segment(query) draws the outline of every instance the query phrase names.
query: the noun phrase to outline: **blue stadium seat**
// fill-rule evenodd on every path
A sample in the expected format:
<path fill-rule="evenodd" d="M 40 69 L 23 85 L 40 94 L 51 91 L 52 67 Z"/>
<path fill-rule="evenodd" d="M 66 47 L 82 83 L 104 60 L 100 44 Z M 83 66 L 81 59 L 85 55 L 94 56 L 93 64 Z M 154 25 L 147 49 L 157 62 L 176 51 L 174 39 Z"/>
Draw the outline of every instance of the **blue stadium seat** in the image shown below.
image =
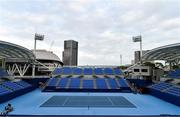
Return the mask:
<path fill-rule="evenodd" d="M 104 73 L 103 74 L 103 69 L 101 68 L 95 68 L 94 70 L 94 74 L 97 75 L 103 75 Z"/>
<path fill-rule="evenodd" d="M 93 75 L 93 69 L 91 68 L 84 68 L 84 75 Z"/>
<path fill-rule="evenodd" d="M 9 76 L 7 72 L 5 72 L 7 71 L 1 68 L 0 69 L 0 78 L 4 77 Z"/>
<path fill-rule="evenodd" d="M 2 85 L 7 87 L 13 90 L 19 90 L 23 88 L 19 86 L 15 83 L 8 81 L 7 82 L 3 82 Z"/>
<path fill-rule="evenodd" d="M 60 81 L 57 86 L 62 88 L 66 88 L 69 78 L 61 78 Z"/>
<path fill-rule="evenodd" d="M 30 87 L 32 86 L 26 82 L 21 80 L 22 81 L 14 82 L 15 83 L 25 88 Z"/>
<path fill-rule="evenodd" d="M 62 68 L 57 68 L 51 73 L 57 75 L 61 75 L 63 70 Z"/>
<path fill-rule="evenodd" d="M 178 69 L 174 71 L 170 71 L 167 76 L 171 78 L 180 78 L 180 69 Z"/>
<path fill-rule="evenodd" d="M 65 75 L 71 75 L 72 73 L 72 68 L 68 67 L 64 67 L 63 70 L 62 74 Z"/>
<path fill-rule="evenodd" d="M 122 71 L 119 69 L 115 68 L 114 70 L 114 74 L 117 75 L 122 75 Z"/>
<path fill-rule="evenodd" d="M 108 89 L 106 84 L 105 79 L 101 78 L 96 78 L 95 82 L 96 81 L 97 90 L 98 89 Z"/>
<path fill-rule="evenodd" d="M 82 75 L 83 70 L 80 68 L 72 68 L 73 70 L 73 75 Z"/>
<path fill-rule="evenodd" d="M 0 85 L 0 93 L 7 93 L 11 91 L 8 90 L 4 87 Z"/>
<path fill-rule="evenodd" d="M 71 81 L 70 82 L 69 88 L 72 89 L 79 89 L 80 87 L 80 78 L 70 78 Z"/>
<path fill-rule="evenodd" d="M 111 89 L 118 89 L 119 87 L 115 79 L 109 78 L 107 80 Z"/>
<path fill-rule="evenodd" d="M 168 88 L 172 86 L 171 85 L 167 83 L 163 82 L 162 82 L 155 84 L 150 87 L 152 88 L 160 91 Z"/>
<path fill-rule="evenodd" d="M 108 75 L 114 75 L 113 69 L 111 68 L 105 68 L 104 71 L 105 74 Z"/>
<path fill-rule="evenodd" d="M 48 86 L 56 86 L 56 84 L 58 80 L 57 78 L 51 78 L 48 83 Z"/>
<path fill-rule="evenodd" d="M 122 79 L 118 79 L 118 81 L 120 85 L 120 87 L 130 87 L 126 84 L 128 83 L 124 80 L 126 79 L 120 78 Z"/>
<path fill-rule="evenodd" d="M 83 85 L 82 83 L 83 87 L 82 85 L 83 89 L 94 89 L 94 87 L 93 80 L 91 79 L 83 79 L 82 81 Z"/>
<path fill-rule="evenodd" d="M 149 93 L 154 96 L 169 102 L 174 104 L 178 106 L 180 106 L 180 88 L 175 86 L 172 86 L 171 84 L 163 82 L 159 82 L 159 83 L 154 84 L 149 87 Z"/>

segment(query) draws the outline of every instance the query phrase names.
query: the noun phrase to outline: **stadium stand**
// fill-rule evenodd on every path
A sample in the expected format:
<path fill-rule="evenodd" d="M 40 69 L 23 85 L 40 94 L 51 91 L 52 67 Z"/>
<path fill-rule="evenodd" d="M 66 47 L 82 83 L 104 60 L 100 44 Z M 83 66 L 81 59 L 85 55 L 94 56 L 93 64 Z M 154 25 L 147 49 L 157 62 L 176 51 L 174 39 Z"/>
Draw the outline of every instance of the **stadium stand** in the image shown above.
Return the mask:
<path fill-rule="evenodd" d="M 111 89 L 119 89 L 120 88 L 117 83 L 115 79 L 108 78 L 105 80 L 107 80 Z"/>
<path fill-rule="evenodd" d="M 51 73 L 57 75 L 61 75 L 63 70 L 62 68 L 57 68 Z"/>
<path fill-rule="evenodd" d="M 174 78 L 180 78 L 180 69 L 178 69 L 174 71 L 170 71 L 167 76 L 167 77 Z"/>
<path fill-rule="evenodd" d="M 82 75 L 83 70 L 80 68 L 72 68 L 73 70 L 73 75 Z"/>
<path fill-rule="evenodd" d="M 91 68 L 84 68 L 84 75 L 93 75 L 93 69 Z"/>
<path fill-rule="evenodd" d="M 168 102 L 172 103 L 178 106 L 180 106 L 180 87 L 173 86 L 172 84 L 167 83 L 163 82 L 159 82 L 159 83 L 154 84 L 148 87 L 149 89 L 149 93 L 154 96 L 164 100 Z"/>
<path fill-rule="evenodd" d="M 67 84 L 69 79 L 67 78 L 60 78 L 60 80 L 57 86 L 58 87 L 62 88 L 66 88 Z"/>
<path fill-rule="evenodd" d="M 114 70 L 114 74 L 117 75 L 122 75 L 122 71 L 119 69 L 115 68 Z"/>
<path fill-rule="evenodd" d="M 72 68 L 68 67 L 63 67 L 63 71 L 62 74 L 65 75 L 71 75 L 72 73 Z"/>
<path fill-rule="evenodd" d="M 120 78 L 119 80 L 118 78 L 118 82 L 122 91 L 125 90 L 131 91 L 130 87 L 129 87 L 127 82 L 124 78 Z"/>
<path fill-rule="evenodd" d="M 71 78 L 70 80 L 70 84 L 68 88 L 73 89 L 80 89 L 80 78 Z"/>
<path fill-rule="evenodd" d="M 107 86 L 107 85 L 104 78 L 96 78 L 95 82 L 96 81 L 97 90 L 98 89 L 108 89 Z"/>
<path fill-rule="evenodd" d="M 2 103 L 9 100 L 24 94 L 28 92 L 33 90 L 34 89 L 36 88 L 31 85 L 23 81 L 14 82 L 8 81 L 7 81 L 5 82 L 0 83 L 0 103 Z"/>
<path fill-rule="evenodd" d="M 56 78 L 51 78 L 48 83 L 48 86 L 52 87 L 51 86 L 53 87 L 56 86 L 56 83 L 58 79 Z"/>
<path fill-rule="evenodd" d="M 104 74 L 107 75 L 114 75 L 114 72 L 112 68 L 105 68 L 104 70 Z"/>
<path fill-rule="evenodd" d="M 93 81 L 93 79 L 84 79 L 82 80 L 83 84 L 82 85 L 83 89 L 94 89 L 95 87 Z"/>
<path fill-rule="evenodd" d="M 76 78 L 70 77 L 72 78 L 52 78 L 47 82 L 46 87 L 41 91 L 46 92 L 62 92 L 66 91 L 71 92 L 79 92 L 83 91 L 85 92 L 89 91 L 96 92 L 107 92 L 105 91 L 112 92 L 131 92 L 131 90 L 130 86 L 129 86 L 127 81 L 123 78 L 118 79 L 112 78 Z"/>
<path fill-rule="evenodd" d="M 4 69 L 0 68 L 0 78 L 4 77 L 9 76 L 8 74 Z"/>
<path fill-rule="evenodd" d="M 86 68 L 70 67 L 65 67 L 61 68 L 57 68 L 51 73 L 54 75 L 122 75 L 122 71 L 120 69 L 116 68 L 112 69 L 114 68 Z"/>
<path fill-rule="evenodd" d="M 101 68 L 95 68 L 94 70 L 94 74 L 97 75 L 103 75 L 104 73 L 103 74 L 103 69 Z"/>

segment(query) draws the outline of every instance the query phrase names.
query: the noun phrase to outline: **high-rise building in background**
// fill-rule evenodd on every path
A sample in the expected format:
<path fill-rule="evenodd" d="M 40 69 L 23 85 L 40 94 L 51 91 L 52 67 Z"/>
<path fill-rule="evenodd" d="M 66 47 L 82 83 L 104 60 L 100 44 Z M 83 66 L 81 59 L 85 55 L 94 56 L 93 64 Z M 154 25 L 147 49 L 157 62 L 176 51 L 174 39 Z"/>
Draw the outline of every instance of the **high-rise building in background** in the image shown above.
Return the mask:
<path fill-rule="evenodd" d="M 139 62 L 140 60 L 140 51 L 135 51 L 134 54 L 134 62 L 135 64 Z M 143 55 L 147 52 L 149 51 L 147 50 L 143 50 L 142 52 L 142 56 Z"/>
<path fill-rule="evenodd" d="M 65 40 L 64 43 L 63 59 L 63 64 L 66 66 L 77 66 L 78 64 L 78 42 L 73 40 Z"/>

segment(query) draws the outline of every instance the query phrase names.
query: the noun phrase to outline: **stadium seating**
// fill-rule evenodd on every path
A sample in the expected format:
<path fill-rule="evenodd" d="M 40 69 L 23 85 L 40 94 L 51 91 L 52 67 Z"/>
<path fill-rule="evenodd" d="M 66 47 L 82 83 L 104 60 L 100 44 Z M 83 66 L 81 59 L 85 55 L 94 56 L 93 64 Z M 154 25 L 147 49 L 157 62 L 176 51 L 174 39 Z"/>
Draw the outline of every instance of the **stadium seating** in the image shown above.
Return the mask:
<path fill-rule="evenodd" d="M 0 95 L 3 95 L 7 93 L 10 93 L 11 91 L 4 87 L 0 85 Z"/>
<path fill-rule="evenodd" d="M 107 75 L 114 75 L 114 72 L 112 68 L 105 68 L 104 70 L 104 74 Z"/>
<path fill-rule="evenodd" d="M 103 74 L 103 69 L 101 68 L 95 68 L 94 70 L 94 74 L 97 75 L 103 75 L 104 73 Z"/>
<path fill-rule="evenodd" d="M 96 78 L 95 82 L 96 81 L 97 90 L 98 89 L 108 89 L 104 78 Z"/>
<path fill-rule="evenodd" d="M 55 78 L 51 78 L 48 83 L 48 86 L 56 86 L 57 80 L 59 79 Z"/>
<path fill-rule="evenodd" d="M 71 75 L 72 73 L 72 68 L 68 67 L 64 67 L 62 71 L 62 74 L 65 75 Z"/>
<path fill-rule="evenodd" d="M 4 69 L 0 68 L 0 78 L 4 77 L 9 76 L 8 74 Z"/>
<path fill-rule="evenodd" d="M 114 74 L 117 75 L 122 75 L 122 71 L 119 69 L 115 68 L 114 70 Z"/>
<path fill-rule="evenodd" d="M 73 75 L 82 75 L 83 70 L 80 68 L 73 68 Z"/>
<path fill-rule="evenodd" d="M 60 78 L 60 80 L 57 86 L 61 88 L 66 88 L 67 84 L 69 79 L 67 78 Z"/>
<path fill-rule="evenodd" d="M 94 89 L 94 86 L 93 79 L 83 79 L 82 82 L 83 82 L 82 87 L 84 89 Z"/>
<path fill-rule="evenodd" d="M 30 87 L 31 87 L 31 85 L 24 81 L 20 81 L 16 82 L 13 82 L 25 88 Z"/>
<path fill-rule="evenodd" d="M 170 71 L 167 76 L 167 77 L 174 78 L 180 78 L 180 69 L 178 69 L 174 71 Z"/>
<path fill-rule="evenodd" d="M 180 87 L 173 86 L 172 84 L 167 83 L 163 82 L 159 82 L 159 83 L 154 84 L 148 87 L 149 89 L 149 93 L 154 96 L 164 100 L 166 101 L 174 104 L 180 106 Z"/>
<path fill-rule="evenodd" d="M 80 78 L 71 78 L 70 80 L 70 84 L 68 88 L 73 89 L 79 89 L 80 87 Z"/>
<path fill-rule="evenodd" d="M 131 89 L 128 84 L 126 80 L 122 78 L 118 79 L 110 78 L 75 78 L 69 77 L 71 78 L 53 78 L 49 79 L 46 86 L 43 90 L 43 92 L 65 92 L 63 91 L 75 92 L 84 91 L 84 92 L 88 91 L 97 92 L 107 92 L 105 91 L 112 92 L 131 92 Z"/>
<path fill-rule="evenodd" d="M 121 89 L 126 90 L 130 90 L 130 86 L 129 88 L 127 81 L 125 79 L 121 78 L 119 79 L 118 80 L 119 84 Z"/>
<path fill-rule="evenodd" d="M 61 75 L 63 70 L 62 68 L 56 68 L 52 73 L 52 74 L 57 75 Z"/>
<path fill-rule="evenodd" d="M 15 91 L 21 89 L 22 87 L 17 85 L 17 84 L 9 81 L 7 82 L 3 82 L 2 85 L 6 87 Z"/>
<path fill-rule="evenodd" d="M 116 68 L 93 68 L 87 67 L 83 68 L 77 67 L 64 67 L 60 68 L 56 68 L 52 73 L 54 75 L 122 75 L 122 71 L 120 69 Z"/>
<path fill-rule="evenodd" d="M 0 85 L 0 103 L 4 102 L 16 97 L 24 94 L 28 92 L 33 90 L 34 89 L 35 89 L 33 86 L 23 81 L 12 82 L 10 81 L 5 81 L 7 82 L 2 82 Z"/>
<path fill-rule="evenodd" d="M 91 68 L 84 68 L 84 75 L 93 75 L 93 69 Z"/>
<path fill-rule="evenodd" d="M 111 89 L 119 89 L 120 88 L 117 83 L 115 79 L 108 78 L 107 80 Z"/>

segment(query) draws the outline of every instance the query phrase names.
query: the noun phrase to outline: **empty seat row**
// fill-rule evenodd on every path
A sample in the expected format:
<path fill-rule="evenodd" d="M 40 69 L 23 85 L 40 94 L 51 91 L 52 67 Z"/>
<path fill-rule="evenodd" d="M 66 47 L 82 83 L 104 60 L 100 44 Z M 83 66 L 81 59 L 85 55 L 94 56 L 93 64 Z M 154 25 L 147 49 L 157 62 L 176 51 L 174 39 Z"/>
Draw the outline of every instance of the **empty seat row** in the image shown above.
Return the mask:
<path fill-rule="evenodd" d="M 170 71 L 167 76 L 171 78 L 180 78 L 180 69 L 178 69 L 174 71 Z"/>
<path fill-rule="evenodd" d="M 31 85 L 23 81 L 14 82 L 8 81 L 4 82 L 3 81 L 0 85 L 1 87 L 0 88 L 4 88 L 10 90 L 11 91 L 15 91 L 20 90 L 26 88 L 31 87 Z"/>
<path fill-rule="evenodd" d="M 174 104 L 180 106 L 180 87 L 174 86 L 168 83 L 160 82 L 155 84 L 154 84 L 150 86 L 149 87 L 149 93 L 154 96 L 169 102 Z"/>
<path fill-rule="evenodd" d="M 130 89 L 127 82 L 123 78 L 119 79 L 105 78 L 90 78 L 86 79 L 80 78 L 53 78 L 49 79 L 49 80 L 47 84 L 47 87 L 54 87 L 63 88 L 61 89 L 65 88 L 68 89 L 66 88 L 73 89 L 122 89 L 120 88 L 125 89 Z"/>
<path fill-rule="evenodd" d="M 7 101 L 13 98 L 26 93 L 36 88 L 33 87 L 33 86 L 23 81 L 11 82 L 12 81 L 8 81 L 0 83 L 0 103 Z"/>
<path fill-rule="evenodd" d="M 115 68 L 116 69 L 110 68 L 79 68 L 73 67 L 75 68 L 71 67 L 65 67 L 61 68 L 56 68 L 52 73 L 52 74 L 59 75 L 73 75 L 71 74 L 76 75 L 94 75 L 92 74 L 99 75 L 121 75 L 122 73 L 123 72 L 119 69 Z"/>
<path fill-rule="evenodd" d="M 20 81 L 16 82 L 13 82 L 25 88 L 32 86 L 31 85 L 24 81 Z"/>
<path fill-rule="evenodd" d="M 7 82 L 3 82 L 2 85 L 6 87 L 11 89 L 12 90 L 18 90 L 22 88 L 22 87 L 18 85 L 15 83 L 9 81 Z"/>
<path fill-rule="evenodd" d="M 7 72 L 5 72 L 7 71 L 1 68 L 0 69 L 0 78 L 3 77 L 9 76 Z"/>

